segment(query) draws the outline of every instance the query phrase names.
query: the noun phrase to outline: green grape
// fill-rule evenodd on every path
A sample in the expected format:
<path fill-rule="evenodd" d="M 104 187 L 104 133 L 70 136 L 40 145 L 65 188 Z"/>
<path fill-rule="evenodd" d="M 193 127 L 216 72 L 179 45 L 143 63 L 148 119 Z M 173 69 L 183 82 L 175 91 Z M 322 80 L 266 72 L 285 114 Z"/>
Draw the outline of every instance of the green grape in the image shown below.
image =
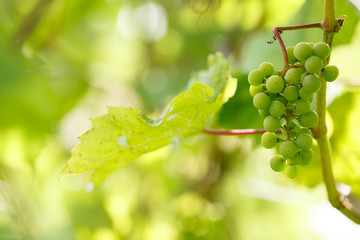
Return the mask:
<path fill-rule="evenodd" d="M 290 129 L 293 129 L 298 126 L 297 121 L 296 122 L 294 118 L 291 118 L 290 117 L 289 122 Z M 285 118 L 284 121 L 286 122 Z"/>
<path fill-rule="evenodd" d="M 279 142 L 285 141 L 287 136 L 287 133 L 285 129 L 280 129 L 281 133 L 282 134 L 277 135 L 278 137 Z M 281 144 L 277 145 L 280 146 L 280 145 Z M 283 124 L 282 122 L 281 125 Z M 281 120 L 283 120 L 282 118 Z"/>
<path fill-rule="evenodd" d="M 275 132 L 279 130 L 281 126 L 280 123 L 280 119 L 276 117 L 270 115 L 265 118 L 263 122 L 264 129 L 269 132 Z"/>
<path fill-rule="evenodd" d="M 313 141 L 312 136 L 310 134 L 304 133 L 302 133 L 297 137 L 296 142 L 297 146 L 303 150 L 307 150 L 307 149 L 311 148 Z"/>
<path fill-rule="evenodd" d="M 328 44 L 324 42 L 318 42 L 317 44 L 316 42 L 312 48 L 312 51 L 313 55 L 320 57 L 322 59 L 324 59 L 328 57 L 330 53 L 330 48 Z"/>
<path fill-rule="evenodd" d="M 309 101 L 301 99 L 298 99 L 295 104 L 295 109 L 296 113 L 303 114 L 309 112 L 311 110 L 311 106 Z"/>
<path fill-rule="evenodd" d="M 274 75 L 270 77 L 266 80 L 266 88 L 267 88 L 269 92 L 273 93 L 277 93 L 281 92 L 284 87 L 284 83 L 283 79 L 280 76 Z"/>
<path fill-rule="evenodd" d="M 292 130 L 298 133 L 301 129 L 301 127 L 297 125 L 298 126 L 295 126 Z"/>
<path fill-rule="evenodd" d="M 261 92 L 264 92 L 265 91 L 264 86 L 262 83 L 261 85 L 255 86 L 251 85 L 249 89 L 250 94 L 253 98 L 257 93 Z"/>
<path fill-rule="evenodd" d="M 292 165 L 288 165 L 290 166 L 287 166 L 285 170 L 285 174 L 287 177 L 292 179 L 296 177 L 297 175 L 297 171 L 298 173 L 297 167 Z"/>
<path fill-rule="evenodd" d="M 323 63 L 321 58 L 317 56 L 310 56 L 305 62 L 305 69 L 310 73 L 316 73 L 320 72 L 323 67 Z"/>
<path fill-rule="evenodd" d="M 271 114 L 269 113 L 268 109 L 259 109 L 258 111 L 260 116 L 263 118 L 265 118 Z"/>
<path fill-rule="evenodd" d="M 290 164 L 293 165 L 299 165 L 301 164 L 301 160 L 302 160 L 300 155 L 298 154 L 297 154 L 292 158 L 290 160 Z"/>
<path fill-rule="evenodd" d="M 312 49 L 309 43 L 303 42 L 297 43 L 294 49 L 294 55 L 299 61 L 303 61 L 310 57 L 312 53 Z"/>
<path fill-rule="evenodd" d="M 303 71 L 299 69 L 301 68 L 292 68 L 288 70 L 285 75 L 285 80 L 289 83 L 297 84 L 300 80 L 300 78 L 303 72 L 301 72 Z"/>
<path fill-rule="evenodd" d="M 303 133 L 310 134 L 308 135 L 312 136 L 312 133 L 310 129 L 308 128 L 300 128 L 299 126 L 298 135 L 299 135 Z"/>
<path fill-rule="evenodd" d="M 302 85 L 305 91 L 306 90 L 308 92 L 314 93 L 318 91 L 321 87 L 321 80 L 316 76 L 312 74 L 308 75 L 307 75 L 303 78 Z"/>
<path fill-rule="evenodd" d="M 284 105 L 286 103 L 286 99 L 285 101 L 284 97 L 280 96 L 278 96 L 274 98 L 273 101 L 276 101 L 274 100 L 282 102 Z"/>
<path fill-rule="evenodd" d="M 325 66 L 323 72 L 322 71 L 322 76 L 326 81 L 331 82 L 337 79 L 337 78 L 339 74 L 339 69 L 334 65 L 330 64 L 330 65 Z"/>
<path fill-rule="evenodd" d="M 298 135 L 296 131 L 292 130 L 290 130 L 290 138 L 294 138 Z"/>
<path fill-rule="evenodd" d="M 277 137 L 275 133 L 267 132 L 266 132 L 262 135 L 261 139 L 261 143 L 264 148 L 271 149 L 275 147 L 277 143 Z"/>
<path fill-rule="evenodd" d="M 310 148 L 306 150 L 302 150 L 300 153 L 301 160 L 300 165 L 304 166 L 308 165 L 313 158 L 313 152 L 311 148 Z"/>
<path fill-rule="evenodd" d="M 286 99 L 290 101 L 294 101 L 294 100 L 298 99 L 299 95 L 299 91 L 297 86 L 293 85 L 291 85 L 286 87 L 285 88 L 283 94 L 285 98 Z"/>
<path fill-rule="evenodd" d="M 301 127 L 297 125 L 298 126 L 296 126 L 292 129 L 297 133 L 296 137 L 297 136 L 303 133 L 310 134 L 308 135 L 312 136 L 312 134 L 311 130 L 307 128 Z"/>
<path fill-rule="evenodd" d="M 263 72 L 259 70 L 255 69 L 256 70 L 253 70 L 249 73 L 248 78 L 248 82 L 251 83 L 249 84 L 253 86 L 257 86 L 259 85 L 263 82 L 264 78 L 265 77 Z"/>
<path fill-rule="evenodd" d="M 302 67 L 301 68 L 297 68 L 300 73 L 302 74 L 306 72 L 306 69 Z"/>
<path fill-rule="evenodd" d="M 302 115 L 301 114 L 300 120 L 300 124 L 304 127 L 311 128 L 316 126 L 318 122 L 319 118 L 317 113 L 314 111 L 310 111 L 306 113 Z"/>
<path fill-rule="evenodd" d="M 294 46 L 291 46 L 286 48 L 288 59 L 288 63 L 291 64 L 295 63 L 296 61 L 296 59 L 294 55 Z"/>
<path fill-rule="evenodd" d="M 306 91 L 304 88 L 301 88 L 299 92 L 299 94 L 300 98 L 304 100 L 308 100 L 310 101 L 313 97 L 313 93 L 311 92 Z"/>
<path fill-rule="evenodd" d="M 258 70 L 262 71 L 265 77 L 267 76 L 271 76 L 274 72 L 275 70 L 273 64 L 269 62 L 265 62 L 261 64 L 260 65 L 258 69 Z"/>
<path fill-rule="evenodd" d="M 281 172 L 285 167 L 286 166 L 286 162 L 284 161 L 283 157 L 279 155 L 276 155 L 272 157 L 270 161 L 270 165 L 273 171 L 277 172 Z"/>
<path fill-rule="evenodd" d="M 273 75 L 277 75 L 280 76 L 281 72 L 276 70 L 275 70 L 273 74 Z"/>
<path fill-rule="evenodd" d="M 282 116 L 285 112 L 285 110 L 286 108 L 284 103 L 278 100 L 275 100 L 271 102 L 269 109 L 270 114 L 273 116 L 278 117 Z"/>
<path fill-rule="evenodd" d="M 277 97 L 279 95 L 276 93 L 272 93 L 267 91 L 269 96 L 270 96 L 271 99 L 273 99 Z"/>
<path fill-rule="evenodd" d="M 266 94 L 262 92 L 258 93 L 254 96 L 253 101 L 254 106 L 258 109 L 268 109 L 269 106 L 271 101 L 270 97 Z"/>
<path fill-rule="evenodd" d="M 280 154 L 285 158 L 292 158 L 296 155 L 297 145 L 290 141 L 286 141 L 282 143 L 281 144 L 279 150 Z"/>

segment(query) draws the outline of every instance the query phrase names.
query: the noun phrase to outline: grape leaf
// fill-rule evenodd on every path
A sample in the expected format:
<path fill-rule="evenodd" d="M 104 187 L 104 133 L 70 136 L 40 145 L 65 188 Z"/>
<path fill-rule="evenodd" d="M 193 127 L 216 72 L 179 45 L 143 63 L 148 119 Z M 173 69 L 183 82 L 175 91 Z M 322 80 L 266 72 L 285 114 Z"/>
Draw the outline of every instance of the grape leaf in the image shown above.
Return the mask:
<path fill-rule="evenodd" d="M 80 143 L 72 150 L 72 155 L 64 169 L 59 173 L 59 177 L 68 174 L 76 174 L 90 171 L 89 182 L 96 186 L 100 184 L 104 179 L 107 176 L 115 170 L 131 162 L 142 155 L 160 148 L 169 144 L 202 132 L 206 125 L 207 119 L 219 110 L 222 105 L 235 93 L 237 80 L 229 75 L 229 61 L 224 58 L 220 53 L 215 54 L 208 57 L 209 69 L 193 75 L 190 88 L 173 99 L 164 112 L 163 116 L 156 119 L 152 119 L 142 112 L 133 108 L 117 107 L 108 107 L 108 114 L 91 119 L 93 128 L 79 137 Z"/>

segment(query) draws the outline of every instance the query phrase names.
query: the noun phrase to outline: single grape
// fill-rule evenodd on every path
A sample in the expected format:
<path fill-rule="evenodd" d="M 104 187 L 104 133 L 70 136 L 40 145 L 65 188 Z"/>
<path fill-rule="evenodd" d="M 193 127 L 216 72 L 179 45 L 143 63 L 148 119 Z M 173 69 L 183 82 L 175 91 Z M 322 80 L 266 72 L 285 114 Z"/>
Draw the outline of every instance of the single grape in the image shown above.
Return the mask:
<path fill-rule="evenodd" d="M 288 63 L 291 64 L 295 63 L 296 61 L 296 59 L 294 55 L 294 46 L 291 46 L 286 48 L 288 59 Z"/>
<path fill-rule="evenodd" d="M 300 78 L 303 72 L 302 71 L 300 68 L 292 68 L 288 70 L 285 75 L 285 80 L 289 83 L 297 84 L 300 80 Z"/>
<path fill-rule="evenodd" d="M 278 100 L 275 100 L 271 102 L 269 109 L 270 114 L 273 116 L 278 117 L 282 116 L 285 112 L 285 110 L 286 108 L 284 103 Z"/>
<path fill-rule="evenodd" d="M 268 109 L 269 106 L 271 101 L 270 97 L 266 94 L 262 92 L 258 93 L 254 96 L 253 101 L 254 106 L 258 109 Z"/>
<path fill-rule="evenodd" d="M 277 137 L 275 133 L 267 132 L 266 132 L 262 135 L 261 139 L 261 143 L 264 148 L 271 149 L 275 147 L 277 143 Z"/>
<path fill-rule="evenodd" d="M 281 72 L 277 70 L 275 70 L 273 74 L 274 75 L 276 75 L 280 76 Z"/>
<path fill-rule="evenodd" d="M 311 148 L 310 148 L 306 150 L 302 150 L 300 153 L 301 160 L 300 165 L 304 166 L 308 165 L 313 158 L 313 152 Z"/>
<path fill-rule="evenodd" d="M 279 95 L 276 93 L 272 93 L 268 91 L 267 91 L 269 96 L 270 96 L 271 99 L 273 99 L 277 97 Z"/>
<path fill-rule="evenodd" d="M 270 165 L 273 171 L 278 172 L 280 172 L 285 168 L 286 164 L 286 163 L 282 156 L 278 155 L 276 155 L 272 157 L 270 161 Z"/>
<path fill-rule="evenodd" d="M 307 75 L 303 78 L 302 85 L 305 91 L 306 90 L 308 92 L 314 93 L 318 91 L 321 87 L 321 80 L 316 76 L 312 74 L 308 74 L 310 75 Z"/>
<path fill-rule="evenodd" d="M 300 124 L 304 127 L 311 128 L 316 126 L 319 120 L 318 114 L 314 111 L 310 111 L 306 113 L 302 115 L 301 114 L 300 120 Z"/>
<path fill-rule="evenodd" d="M 282 142 L 286 140 L 287 138 L 287 134 L 286 130 L 282 128 L 281 130 L 280 128 L 281 134 L 278 135 L 279 142 Z M 281 122 L 281 125 L 284 125 L 284 122 Z M 277 148 L 277 150 L 280 145 L 279 143 Z M 284 119 L 280 119 L 283 121 L 284 121 Z"/>
<path fill-rule="evenodd" d="M 311 110 L 311 106 L 309 101 L 301 99 L 298 99 L 295 104 L 295 109 L 296 113 L 303 114 L 310 111 Z"/>
<path fill-rule="evenodd" d="M 312 48 L 312 51 L 313 55 L 320 57 L 322 59 L 324 59 L 328 57 L 330 53 L 330 48 L 328 44 L 324 42 L 318 42 L 317 44 L 316 42 Z"/>
<path fill-rule="evenodd" d="M 297 120 L 296 122 L 294 118 L 291 118 L 290 117 L 289 122 L 290 129 L 293 129 L 298 126 Z M 284 121 L 286 122 L 285 118 Z"/>
<path fill-rule="evenodd" d="M 301 99 L 306 100 L 312 101 L 311 100 L 313 97 L 313 93 L 311 92 L 306 91 L 304 88 L 301 88 L 299 92 L 299 95 Z"/>
<path fill-rule="evenodd" d="M 281 126 L 280 123 L 280 119 L 276 117 L 270 115 L 265 118 L 263 122 L 264 129 L 269 132 L 275 132 L 279 130 Z"/>
<path fill-rule="evenodd" d="M 303 74 L 307 71 L 306 70 L 304 67 L 300 67 L 302 68 L 297 68 L 300 73 Z"/>
<path fill-rule="evenodd" d="M 279 96 L 276 97 L 272 100 L 275 101 L 276 100 L 282 102 L 284 105 L 286 102 L 287 101 L 283 98 L 285 97 Z"/>
<path fill-rule="evenodd" d="M 303 61 L 310 57 L 312 53 L 312 49 L 309 43 L 303 42 L 297 43 L 294 49 L 294 55 L 299 61 Z"/>
<path fill-rule="evenodd" d="M 330 65 L 325 66 L 323 72 L 322 71 L 322 76 L 326 81 L 331 82 L 337 79 L 337 78 L 339 74 L 339 69 L 334 65 L 330 64 Z"/>
<path fill-rule="evenodd" d="M 312 134 L 311 130 L 307 128 L 301 127 L 298 125 L 296 125 L 292 130 L 296 132 L 297 134 L 296 136 L 300 135 L 302 133 L 306 133 L 312 136 Z"/>
<path fill-rule="evenodd" d="M 249 73 L 248 78 L 248 82 L 251 83 L 249 84 L 253 86 L 257 86 L 259 85 L 263 82 L 264 78 L 265 77 L 263 72 L 259 70 L 255 69 L 256 70 L 253 70 Z"/>
<path fill-rule="evenodd" d="M 297 167 L 292 165 L 288 165 L 290 166 L 287 166 L 285 170 L 285 174 L 287 177 L 292 179 L 296 177 L 297 175 L 297 171 L 298 173 Z"/>
<path fill-rule="evenodd" d="M 312 133 L 310 129 L 308 128 L 300 128 L 299 126 L 298 135 L 299 135 L 303 133 L 310 134 L 308 135 L 312 136 Z"/>
<path fill-rule="evenodd" d="M 313 142 L 312 137 L 310 134 L 304 133 L 302 133 L 297 137 L 296 142 L 297 146 L 302 149 L 305 150 L 306 150 L 310 148 L 311 148 Z"/>
<path fill-rule="evenodd" d="M 297 132 L 298 133 L 301 129 L 301 127 L 297 125 L 298 126 L 295 126 L 292 130 Z"/>
<path fill-rule="evenodd" d="M 266 80 L 266 88 L 267 88 L 269 92 L 273 93 L 277 93 L 281 92 L 284 87 L 284 83 L 283 79 L 280 76 L 274 75 L 270 77 Z"/>
<path fill-rule="evenodd" d="M 269 113 L 268 109 L 259 109 L 258 111 L 260 116 L 263 118 L 265 118 L 271 114 Z"/>
<path fill-rule="evenodd" d="M 282 143 L 281 144 L 279 150 L 280 154 L 285 158 L 292 158 L 296 155 L 296 151 L 297 149 L 296 144 L 290 141 L 286 141 Z"/>
<path fill-rule="evenodd" d="M 301 160 L 302 160 L 300 155 L 298 154 L 297 154 L 292 158 L 290 160 L 290 164 L 293 165 L 299 165 L 301 164 Z"/>
<path fill-rule="evenodd" d="M 320 57 L 316 56 L 310 56 L 305 62 L 305 69 L 310 73 L 316 73 L 320 72 L 323 67 L 322 59 Z"/>
<path fill-rule="evenodd" d="M 294 138 L 298 135 L 296 131 L 292 130 L 290 130 L 290 138 Z M 286 134 L 286 133 L 285 132 L 285 134 Z"/>
<path fill-rule="evenodd" d="M 283 94 L 285 98 L 286 99 L 290 101 L 294 101 L 294 100 L 298 99 L 299 95 L 299 91 L 297 86 L 293 85 L 291 85 L 286 87 L 285 88 Z"/>
<path fill-rule="evenodd" d="M 251 96 L 254 97 L 257 93 L 262 92 L 264 92 L 265 91 L 264 86 L 263 84 L 256 86 L 250 85 L 249 91 Z"/>
<path fill-rule="evenodd" d="M 265 62 L 261 64 L 260 65 L 258 69 L 258 70 L 262 71 L 265 77 L 267 76 L 271 76 L 274 72 L 275 70 L 273 64 L 269 62 Z"/>

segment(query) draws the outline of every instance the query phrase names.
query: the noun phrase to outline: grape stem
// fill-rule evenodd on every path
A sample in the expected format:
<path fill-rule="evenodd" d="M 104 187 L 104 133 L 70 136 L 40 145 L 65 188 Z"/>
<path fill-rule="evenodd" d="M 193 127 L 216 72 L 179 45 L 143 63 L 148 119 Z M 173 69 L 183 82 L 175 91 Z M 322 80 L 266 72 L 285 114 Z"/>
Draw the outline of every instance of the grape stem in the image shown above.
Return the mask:
<path fill-rule="evenodd" d="M 281 33 L 283 33 L 283 31 L 296 30 L 302 29 L 317 28 L 323 29 L 323 26 L 321 22 L 317 23 L 308 24 L 292 26 L 278 27 L 274 27 L 273 30 L 274 35 L 274 40 L 276 40 L 277 39 L 281 48 L 283 55 L 284 62 L 284 66 L 280 74 L 281 77 L 285 77 L 284 76 L 286 72 L 290 67 L 289 65 L 288 58 L 287 54 L 286 47 L 281 37 Z M 291 66 L 294 67 L 301 67 L 299 66 Z M 273 42 L 269 42 L 267 43 L 271 43 Z"/>
<path fill-rule="evenodd" d="M 258 134 L 262 134 L 266 132 L 266 130 L 250 129 L 240 129 L 222 130 L 218 130 L 210 129 L 206 128 L 205 130 L 204 128 L 204 132 L 209 134 L 218 135 L 249 135 Z M 275 133 L 281 133 L 281 131 L 280 130 Z"/>
<path fill-rule="evenodd" d="M 333 172 L 332 166 L 333 158 L 329 139 L 327 135 L 326 114 L 326 92 L 327 82 L 321 77 L 322 85 L 316 96 L 316 111 L 319 116 L 319 123 L 313 130 L 313 135 L 318 143 L 323 177 L 327 192 L 328 198 L 333 207 L 337 208 L 341 212 L 350 219 L 356 223 L 360 224 L 360 210 L 356 201 L 353 197 L 342 194 L 337 190 L 337 184 Z M 323 41 L 327 43 L 332 50 L 332 45 L 335 34 L 339 31 L 344 21 L 344 16 L 337 20 L 335 17 L 334 0 L 324 0 L 324 18 L 321 23 L 323 31 Z M 324 65 L 327 65 L 330 61 L 330 56 L 324 60 Z"/>

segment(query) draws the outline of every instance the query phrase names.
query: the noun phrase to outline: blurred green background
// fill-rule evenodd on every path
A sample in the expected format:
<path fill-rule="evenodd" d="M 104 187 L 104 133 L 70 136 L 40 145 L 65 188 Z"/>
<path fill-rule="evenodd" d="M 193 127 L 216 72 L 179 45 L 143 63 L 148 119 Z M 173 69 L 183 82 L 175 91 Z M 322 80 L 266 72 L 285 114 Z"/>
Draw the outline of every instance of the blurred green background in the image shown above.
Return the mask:
<path fill-rule="evenodd" d="M 204 239 L 255 240 L 307 240 L 360 239 L 360 228 L 333 209 L 327 201 L 317 156 L 309 166 L 302 168 L 296 180 L 286 179 L 283 175 L 272 172 L 268 164 L 272 151 L 259 147 L 259 136 L 238 137 L 202 135 L 161 149 L 145 156 L 111 175 L 99 188 L 87 194 L 76 176 L 58 181 L 57 174 L 64 167 L 72 149 L 78 142 L 77 137 L 91 127 L 89 118 L 104 114 L 107 106 L 119 106 L 134 107 L 156 117 L 173 97 L 184 89 L 192 72 L 205 68 L 207 55 L 219 51 L 232 60 L 233 75 L 239 79 L 236 95 L 220 110 L 218 128 L 262 128 L 261 123 L 248 92 L 247 73 L 264 61 L 272 61 L 279 70 L 282 64 L 282 55 L 277 42 L 271 45 L 265 43 L 272 39 L 271 27 L 322 21 L 323 13 L 321 0 L 152 0 L 62 0 L 1 0 L 0 8 L 0 239 L 13 239 L 156 240 Z M 339 80 L 329 85 L 328 95 L 330 132 L 334 155 L 335 177 L 344 184 L 340 185 L 342 191 L 352 190 L 356 196 L 360 197 L 360 48 L 359 1 L 336 0 L 336 17 L 347 15 L 344 26 L 335 39 L 331 62 L 338 65 L 340 72 Z M 321 41 L 321 31 L 317 29 L 283 33 L 285 43 L 290 46 L 302 41 Z"/>

